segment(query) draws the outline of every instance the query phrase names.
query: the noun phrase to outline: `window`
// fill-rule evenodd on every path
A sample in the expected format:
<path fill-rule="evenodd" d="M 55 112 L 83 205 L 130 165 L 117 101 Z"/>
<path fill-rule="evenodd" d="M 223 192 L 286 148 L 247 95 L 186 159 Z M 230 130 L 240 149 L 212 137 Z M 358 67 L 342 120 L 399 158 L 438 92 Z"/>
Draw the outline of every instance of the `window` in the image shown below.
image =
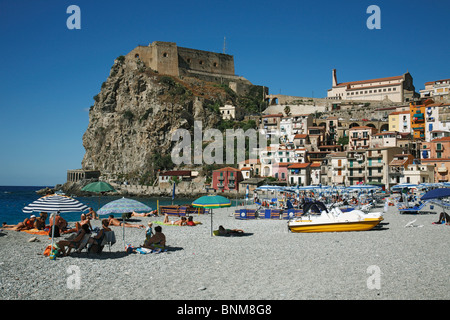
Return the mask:
<path fill-rule="evenodd" d="M 168 53 L 166 52 L 164 52 L 163 55 L 163 57 L 168 57 Z"/>
<path fill-rule="evenodd" d="M 393 91 L 396 91 L 396 88 L 394 86 Z"/>

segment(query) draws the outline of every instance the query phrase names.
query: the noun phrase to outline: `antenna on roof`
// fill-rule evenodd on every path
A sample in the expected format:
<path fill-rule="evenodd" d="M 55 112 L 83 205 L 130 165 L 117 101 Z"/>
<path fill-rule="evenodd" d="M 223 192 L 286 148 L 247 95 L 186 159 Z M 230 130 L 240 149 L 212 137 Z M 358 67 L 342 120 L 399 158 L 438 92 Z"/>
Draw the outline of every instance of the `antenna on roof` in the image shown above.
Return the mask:
<path fill-rule="evenodd" d="M 224 37 L 223 48 L 223 54 L 227 53 L 226 52 L 226 37 Z"/>

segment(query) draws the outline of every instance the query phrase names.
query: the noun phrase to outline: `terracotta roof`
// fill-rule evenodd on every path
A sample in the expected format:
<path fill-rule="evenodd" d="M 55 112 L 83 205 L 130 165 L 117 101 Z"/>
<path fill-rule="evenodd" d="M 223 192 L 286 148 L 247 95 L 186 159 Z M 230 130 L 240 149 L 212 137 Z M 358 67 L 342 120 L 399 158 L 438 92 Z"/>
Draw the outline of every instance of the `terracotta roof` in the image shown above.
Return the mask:
<path fill-rule="evenodd" d="M 273 166 L 278 167 L 276 166 L 281 167 L 287 167 L 293 163 L 285 162 L 280 162 L 278 163 L 274 163 Z"/>
<path fill-rule="evenodd" d="M 317 167 L 321 167 L 321 164 L 316 162 L 314 163 L 312 163 L 310 167 L 314 168 Z"/>
<path fill-rule="evenodd" d="M 365 80 L 348 82 L 339 83 L 338 86 L 347 85 L 351 85 L 367 83 L 376 82 L 386 81 L 403 79 L 403 75 L 399 76 L 397 76 L 381 78 Z"/>
<path fill-rule="evenodd" d="M 311 163 L 295 163 L 291 165 L 287 168 L 292 169 L 299 169 L 306 168 L 311 165 L 309 164 Z"/>
<path fill-rule="evenodd" d="M 294 139 L 300 139 L 305 138 L 309 135 L 305 134 L 296 134 L 294 137 Z"/>
<path fill-rule="evenodd" d="M 450 137 L 440 137 L 442 138 L 437 138 L 431 141 L 432 142 L 437 142 L 446 141 L 450 141 Z"/>

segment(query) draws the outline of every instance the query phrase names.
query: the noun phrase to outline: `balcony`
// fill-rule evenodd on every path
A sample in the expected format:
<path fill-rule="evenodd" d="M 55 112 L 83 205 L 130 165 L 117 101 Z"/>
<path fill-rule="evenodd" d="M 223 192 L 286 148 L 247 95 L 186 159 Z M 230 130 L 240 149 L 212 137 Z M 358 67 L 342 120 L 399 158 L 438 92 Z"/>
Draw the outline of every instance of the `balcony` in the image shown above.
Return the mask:
<path fill-rule="evenodd" d="M 350 170 L 349 175 L 351 177 L 364 177 L 365 175 L 365 173 L 364 172 L 358 173 L 360 172 L 351 172 Z"/>
<path fill-rule="evenodd" d="M 384 163 L 382 162 L 370 162 L 369 160 L 368 165 L 368 167 L 383 167 Z"/>
<path fill-rule="evenodd" d="M 448 172 L 448 171 L 447 167 L 438 167 L 437 170 L 439 173 L 444 173 Z"/>

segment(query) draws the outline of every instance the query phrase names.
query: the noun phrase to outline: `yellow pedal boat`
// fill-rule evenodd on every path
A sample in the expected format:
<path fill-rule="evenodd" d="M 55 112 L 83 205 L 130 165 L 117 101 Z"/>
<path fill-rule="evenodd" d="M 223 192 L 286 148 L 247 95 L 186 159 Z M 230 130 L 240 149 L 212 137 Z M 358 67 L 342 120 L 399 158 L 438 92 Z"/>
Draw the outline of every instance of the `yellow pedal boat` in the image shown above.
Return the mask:
<path fill-rule="evenodd" d="M 332 232 L 361 231 L 365 231 L 373 229 L 376 226 L 384 219 L 381 213 L 376 213 L 366 214 L 359 210 L 355 210 L 348 212 L 341 212 L 338 208 L 334 208 L 329 211 L 325 210 L 317 215 L 308 214 L 301 217 L 289 220 L 288 227 L 291 232 L 300 233 Z"/>

